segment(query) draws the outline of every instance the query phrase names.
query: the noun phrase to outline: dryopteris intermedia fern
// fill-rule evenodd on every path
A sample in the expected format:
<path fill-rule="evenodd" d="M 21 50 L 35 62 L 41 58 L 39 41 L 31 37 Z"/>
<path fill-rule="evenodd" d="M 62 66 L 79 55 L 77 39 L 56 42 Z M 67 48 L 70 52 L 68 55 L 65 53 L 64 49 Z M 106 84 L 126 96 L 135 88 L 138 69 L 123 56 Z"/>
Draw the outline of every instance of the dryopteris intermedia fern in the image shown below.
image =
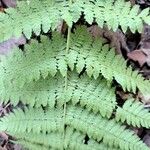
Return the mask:
<path fill-rule="evenodd" d="M 97 114 L 93 114 L 93 113 L 81 108 L 77 105 L 78 106 L 70 106 L 68 105 L 66 113 L 66 118 L 65 125 L 73 128 L 85 135 L 84 136 L 88 135 L 90 139 L 95 139 L 93 140 L 101 141 L 105 144 L 110 146 L 111 147 L 122 149 L 132 149 L 139 150 L 144 149 L 144 150 L 148 149 L 145 144 L 143 144 L 140 140 L 134 133 L 117 123 L 112 119 L 108 120 L 104 118 Z M 24 113 L 22 110 L 17 110 L 6 117 L 2 118 L 2 122 L 0 125 L 1 130 L 7 131 L 8 133 L 11 132 L 17 137 L 17 133 L 27 133 L 31 135 L 37 134 L 36 138 L 38 143 L 38 138 L 42 139 L 42 136 L 41 138 L 39 137 L 41 133 L 49 134 L 49 133 L 58 131 L 63 134 L 63 127 L 64 127 L 62 123 L 63 121 L 63 109 L 57 108 L 52 109 L 48 109 L 44 111 L 41 109 L 31 108 L 26 110 L 25 111 Z M 19 138 L 23 139 L 27 136 L 21 134 Z M 51 143 L 49 141 L 47 145 Z M 67 135 L 64 137 L 68 138 Z M 33 139 L 31 141 L 35 139 L 33 137 Z M 41 140 L 42 144 L 45 144 L 42 142 Z"/>
<path fill-rule="evenodd" d="M 3 89 L 0 94 L 2 99 L 7 100 L 3 102 L 7 103 L 11 98 L 11 103 L 15 104 L 14 105 L 18 104 L 19 100 L 21 100 L 26 104 L 30 104 L 30 106 L 34 106 L 39 107 L 42 105 L 45 106 L 49 105 L 48 106 L 52 108 L 57 104 L 60 108 L 64 103 L 65 101 L 70 102 L 71 101 L 73 105 L 75 105 L 79 102 L 82 107 L 87 107 L 87 109 L 92 110 L 96 113 L 96 112 L 100 112 L 102 116 L 106 116 L 110 117 L 114 108 L 115 108 L 116 104 L 115 89 L 107 86 L 107 82 L 101 78 L 99 78 L 96 80 L 90 78 L 85 75 L 79 78 L 77 74 L 75 73 L 70 73 L 68 79 L 68 88 L 66 92 L 64 94 L 64 84 L 65 86 L 64 78 L 59 74 L 54 77 L 56 78 L 47 77 L 46 79 L 42 79 L 42 78 L 36 82 L 33 82 L 26 85 L 22 88 L 19 88 L 11 86 L 8 87 Z M 102 109 L 101 106 L 105 106 Z"/>
<path fill-rule="evenodd" d="M 148 110 L 146 109 L 144 109 L 144 105 L 143 105 L 139 102 L 134 102 L 131 98 L 131 100 L 126 101 L 124 105 L 123 104 L 123 108 L 119 108 L 118 106 L 116 114 L 116 120 L 118 121 L 120 120 L 121 122 L 125 122 L 126 120 L 127 124 L 137 127 L 141 127 L 142 126 L 148 128 L 150 128 L 150 123 L 149 125 L 150 119 L 150 114 Z"/>
<path fill-rule="evenodd" d="M 96 22 L 101 28 L 105 23 L 109 29 L 116 31 L 119 25 L 125 33 L 128 28 L 134 33 L 137 29 L 140 33 L 142 31 L 143 23 L 150 24 L 150 17 L 149 8 L 145 9 L 141 12 L 138 5 L 131 6 L 130 2 L 126 2 L 123 0 L 118 0 L 114 2 L 114 0 L 75 0 L 71 3 L 69 3 L 69 0 L 43 0 L 45 1 L 39 0 L 33 0 L 29 4 L 25 1 L 18 2 L 17 8 L 13 9 L 13 8 L 6 9 L 4 13 L 0 15 L 0 26 L 1 32 L 0 37 L 0 41 L 4 41 L 8 39 L 13 36 L 18 37 L 23 33 L 29 40 L 33 31 L 37 35 L 41 34 L 41 30 L 46 33 L 50 29 L 54 30 L 58 25 L 62 19 L 68 24 L 71 28 L 73 24 L 77 22 L 83 13 L 85 20 L 90 24 Z"/>
<path fill-rule="evenodd" d="M 63 140 L 61 134 L 61 132 L 55 131 L 57 132 L 46 133 L 48 134 L 43 133 L 37 134 L 38 133 L 29 134 L 31 133 L 19 134 L 21 133 L 17 134 L 16 135 L 19 140 L 19 142 L 17 143 L 24 145 L 33 150 L 38 150 L 45 149 L 43 150 L 56 149 L 61 149 L 63 146 Z M 72 128 L 71 127 L 67 127 L 66 132 L 66 140 L 65 138 L 66 144 L 66 149 L 85 150 L 98 150 L 96 149 L 103 150 L 119 150 L 116 148 L 111 148 L 105 144 L 101 143 L 98 142 L 93 139 L 89 139 L 87 144 L 83 143 L 85 142 L 86 135 L 81 133 L 81 132 L 76 131 Z M 42 146 L 41 148 L 41 144 L 45 144 Z M 10 133 L 13 134 L 13 132 Z M 36 144 L 35 146 L 33 145 Z M 50 139 L 52 140 L 49 140 Z"/>
<path fill-rule="evenodd" d="M 59 24 L 62 20 L 66 22 L 68 26 L 68 34 L 64 36 L 56 32 L 52 32 L 49 39 L 47 36 L 40 36 L 40 41 L 32 40 L 24 46 L 24 50 L 18 48 L 14 49 L 9 55 L 1 57 L 0 68 L 0 97 L 2 102 L 7 103 L 9 100 L 13 105 L 17 105 L 20 101 L 28 106 L 21 110 L 18 109 L 2 118 L 0 122 L 0 130 L 12 135 L 16 137 L 16 142 L 21 144 L 30 150 L 125 150 L 147 150 L 149 149 L 132 130 L 128 130 L 126 124 L 136 127 L 143 127 L 150 128 L 150 112 L 146 110 L 142 104 L 131 99 L 126 101 L 122 107 L 118 105 L 115 92 L 115 87 L 112 86 L 113 80 L 116 80 L 124 90 L 135 93 L 139 90 L 144 94 L 149 92 L 150 82 L 142 77 L 137 71 L 133 71 L 131 67 L 127 67 L 126 61 L 119 55 L 115 54 L 114 48 L 110 47 L 108 41 L 104 39 L 93 38 L 87 31 L 86 27 L 81 26 L 75 29 L 73 25 L 83 17 L 88 24 L 96 23 L 101 27 L 106 24 L 109 29 L 117 30 L 120 25 L 124 33 L 129 28 L 134 33 L 137 29 L 140 33 L 144 23 L 150 24 L 150 20 L 149 9 L 144 9 L 142 12 L 137 5 L 131 6 L 131 4 L 122 0 L 118 1 L 110 0 L 64 0 L 47 0 L 43 1 L 39 0 L 33 0 L 29 5 L 24 1 L 19 2 L 16 8 L 5 9 L 5 13 L 0 13 L 0 28 L 2 28 L 0 36 L 0 41 L 4 41 L 13 36 L 18 37 L 23 33 L 29 39 L 33 32 L 37 35 L 56 29 Z"/>
<path fill-rule="evenodd" d="M 150 86 L 150 81 L 146 80 L 136 71 L 132 71 L 132 67 L 127 67 L 126 61 L 119 55 L 115 55 L 114 49 L 109 46 L 105 40 L 101 39 L 93 39 L 87 31 L 85 27 L 81 27 L 83 28 L 78 28 L 75 34 L 71 34 L 69 52 L 65 55 L 66 44 L 66 40 L 60 34 L 54 33 L 52 39 L 50 40 L 46 37 L 41 37 L 41 41 L 39 44 L 37 41 L 33 40 L 30 45 L 25 45 L 25 53 L 21 50 L 16 49 L 9 55 L 5 58 L 0 58 L 3 60 L 0 64 L 1 71 L 0 73 L 1 79 L 4 83 L 4 86 L 9 87 L 10 83 L 14 84 L 14 86 L 22 87 L 26 83 L 39 80 L 40 76 L 46 78 L 49 74 L 54 77 L 58 70 L 65 78 L 67 71 L 68 65 L 72 71 L 75 68 L 78 73 L 81 73 L 84 68 L 85 68 L 88 76 L 90 77 L 93 76 L 96 80 L 101 73 L 107 80 L 111 81 L 114 79 L 122 86 L 124 90 L 136 92 L 136 87 L 143 93 L 149 92 L 148 86 Z M 4 88 L 1 85 L 0 88 Z"/>

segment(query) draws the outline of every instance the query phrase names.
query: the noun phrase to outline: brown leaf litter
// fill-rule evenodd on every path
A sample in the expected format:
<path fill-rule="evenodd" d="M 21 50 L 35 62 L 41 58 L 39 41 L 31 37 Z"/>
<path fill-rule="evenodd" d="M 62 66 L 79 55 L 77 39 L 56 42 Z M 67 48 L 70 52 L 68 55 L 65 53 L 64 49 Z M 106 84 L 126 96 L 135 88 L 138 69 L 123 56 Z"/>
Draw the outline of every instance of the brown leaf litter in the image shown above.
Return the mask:
<path fill-rule="evenodd" d="M 145 64 L 147 64 L 150 68 L 150 26 L 146 25 L 145 24 L 143 32 L 141 36 L 141 40 L 139 44 L 139 49 L 137 49 L 133 51 L 128 53 L 128 55 L 127 55 L 129 59 L 139 63 L 140 67 L 141 67 Z"/>

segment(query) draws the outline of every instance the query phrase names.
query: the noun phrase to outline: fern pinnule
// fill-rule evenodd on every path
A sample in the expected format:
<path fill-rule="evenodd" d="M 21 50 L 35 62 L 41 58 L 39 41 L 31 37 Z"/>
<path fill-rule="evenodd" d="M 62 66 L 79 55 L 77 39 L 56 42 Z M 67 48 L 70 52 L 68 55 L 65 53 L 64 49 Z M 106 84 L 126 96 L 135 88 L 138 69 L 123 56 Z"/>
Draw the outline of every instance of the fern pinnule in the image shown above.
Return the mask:
<path fill-rule="evenodd" d="M 127 100 L 124 104 L 122 108 L 118 107 L 117 109 L 116 116 L 116 120 L 119 121 L 123 122 L 127 122 L 127 124 L 132 125 L 136 127 L 140 127 L 138 128 L 142 127 L 140 126 L 148 128 L 150 127 L 150 114 L 148 110 L 143 107 L 145 106 L 141 103 L 137 101 L 132 100 L 134 99 L 131 99 Z"/>

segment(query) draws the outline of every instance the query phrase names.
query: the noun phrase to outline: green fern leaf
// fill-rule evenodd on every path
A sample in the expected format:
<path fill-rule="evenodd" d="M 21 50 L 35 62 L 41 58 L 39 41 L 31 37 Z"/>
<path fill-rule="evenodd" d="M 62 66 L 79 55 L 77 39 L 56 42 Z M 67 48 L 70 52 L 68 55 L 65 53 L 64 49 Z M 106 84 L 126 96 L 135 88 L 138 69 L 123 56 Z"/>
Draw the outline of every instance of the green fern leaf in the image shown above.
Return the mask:
<path fill-rule="evenodd" d="M 31 106 L 41 107 L 41 105 L 45 106 L 49 105 L 49 107 L 53 108 L 57 102 L 57 104 L 60 108 L 64 103 L 64 99 L 66 99 L 66 103 L 71 101 L 73 105 L 75 105 L 79 102 L 82 107 L 87 107 L 87 109 L 92 110 L 96 113 L 96 112 L 100 112 L 103 116 L 107 116 L 108 118 L 111 116 L 112 112 L 115 108 L 116 104 L 115 89 L 107 86 L 107 82 L 100 78 L 96 80 L 90 78 L 86 76 L 85 75 L 79 78 L 77 74 L 73 73 L 72 72 L 69 76 L 68 81 L 68 89 L 66 93 L 64 93 L 64 79 L 62 76 L 58 74 L 55 78 L 51 78 L 41 79 L 35 82 L 31 82 L 30 84 L 26 85 L 22 88 L 18 88 L 15 86 L 11 86 L 4 88 L 1 92 L 1 98 L 5 100 L 5 104 L 10 98 L 12 104 L 17 104 L 21 99 L 23 103 L 28 104 Z"/>
<path fill-rule="evenodd" d="M 93 13 L 94 7 L 93 9 L 92 1 L 90 4 L 90 2 L 86 4 L 86 7 L 84 7 L 84 11 L 85 19 L 89 24 L 92 24 L 93 23 L 94 15 L 94 11 Z"/>
<path fill-rule="evenodd" d="M 46 150 L 53 149 L 60 149 L 63 147 L 65 147 L 65 149 L 80 150 L 101 150 L 118 150 L 114 148 L 110 149 L 109 147 L 102 143 L 99 144 L 99 143 L 92 139 L 89 139 L 88 143 L 86 144 L 84 144 L 85 139 L 86 135 L 72 129 L 73 128 L 67 127 L 66 130 L 65 138 L 63 141 L 62 133 L 58 132 L 52 132 L 49 134 L 45 134 L 41 133 L 37 134 L 33 133 L 15 133 L 11 132 L 11 135 L 15 135 L 16 138 L 17 136 L 17 143 L 22 144 L 26 147 L 27 147 L 32 150 L 36 150 L 36 146 L 38 149 L 38 147 L 43 149 L 44 147 Z M 64 144 L 65 141 L 65 146 Z M 42 147 L 39 146 L 41 145 Z M 35 144 L 37 145 L 34 145 Z"/>
<path fill-rule="evenodd" d="M 137 71 L 132 71 L 132 67 L 127 67 L 126 61 L 119 55 L 115 55 L 114 51 L 109 45 L 102 41 L 98 39 L 94 39 L 87 33 L 86 29 L 82 27 L 77 29 L 76 33 L 71 35 L 71 41 L 68 55 L 65 56 L 66 40 L 58 34 L 54 33 L 51 41 L 45 37 L 41 37 L 41 44 L 34 40 L 31 41 L 32 45 L 26 45 L 25 52 L 20 51 L 22 50 L 17 49 L 14 51 L 0 62 L 0 66 L 1 70 L 0 74 L 2 82 L 7 86 L 11 83 L 17 86 L 22 87 L 26 83 L 33 82 L 33 80 L 37 81 L 41 75 L 44 79 L 50 73 L 53 77 L 59 70 L 64 77 L 67 71 L 67 66 L 70 66 L 72 70 L 76 67 L 77 72 L 80 73 L 85 67 L 87 74 L 91 77 L 92 74 L 96 79 L 99 75 L 101 73 L 108 81 L 112 81 L 114 79 L 121 85 L 124 90 L 136 92 L 136 87 L 143 93 L 149 93 L 148 85 L 150 85 L 149 81 L 144 79 Z"/>
<path fill-rule="evenodd" d="M 67 124 L 68 124 L 76 129 L 88 134 L 91 137 L 98 140 L 99 141 L 104 140 L 102 141 L 110 146 L 110 147 L 114 145 L 115 146 L 119 146 L 120 149 L 138 149 L 140 150 L 141 148 L 145 149 L 149 149 L 147 147 L 143 145 L 135 135 L 131 132 L 130 132 L 123 127 L 118 124 L 116 124 L 114 120 L 109 120 L 109 121 L 101 118 L 101 120 L 98 115 L 97 117 L 87 112 L 82 109 L 71 107 L 69 108 L 68 108 L 67 119 Z M 98 117 L 99 119 L 96 118 Z M 94 128 L 91 128 L 92 127 Z"/>
<path fill-rule="evenodd" d="M 117 109 L 116 118 L 117 121 L 125 122 L 126 120 L 127 124 L 132 125 L 136 127 L 142 127 L 140 126 L 148 128 L 150 127 L 150 114 L 148 110 L 146 109 L 144 109 L 144 105 L 142 103 L 134 101 L 133 99 L 128 99 L 130 100 L 127 100 L 123 106 L 123 108 L 118 107 Z"/>
<path fill-rule="evenodd" d="M 113 146 L 118 147 L 123 150 L 139 150 L 143 149 L 144 150 L 148 150 L 149 148 L 132 132 L 126 129 L 125 128 L 125 127 L 118 124 L 113 120 L 108 120 L 92 113 L 90 113 L 84 109 L 77 107 L 68 106 L 66 114 L 66 119 L 65 124 L 68 126 L 72 127 L 78 131 L 79 131 L 86 135 L 86 134 L 91 138 L 93 138 L 99 141 L 103 141 L 105 145 Z M 31 133 L 31 132 L 40 134 L 40 132 L 46 133 L 50 133 L 54 131 L 58 131 L 62 133 L 63 131 L 63 125 L 62 123 L 63 119 L 62 115 L 64 110 L 58 109 L 44 111 L 40 109 L 30 108 L 31 109 L 25 111 L 25 113 L 22 111 L 15 111 L 15 113 L 12 113 L 8 116 L 1 119 L 0 128 L 1 131 L 14 132 L 24 132 Z"/>
<path fill-rule="evenodd" d="M 123 31 L 126 32 L 128 28 L 134 33 L 137 29 L 138 32 L 142 32 L 143 25 L 143 21 L 144 22 L 150 23 L 148 20 L 150 20 L 149 17 L 149 11 L 147 10 L 140 11 L 138 5 L 131 6 L 131 3 L 129 2 L 125 2 L 124 0 L 114 1 L 107 0 L 101 1 L 97 0 L 93 2 L 94 4 L 94 8 L 93 6 L 96 21 L 100 27 L 103 27 L 104 21 L 105 21 L 109 29 L 113 29 L 115 32 L 119 25 L 120 25 Z M 89 6 L 85 4 L 87 8 Z M 89 14 L 92 14 L 90 11 Z"/>
<path fill-rule="evenodd" d="M 76 69 L 79 74 L 83 69 L 85 66 L 85 59 L 81 56 L 79 55 L 77 59 L 77 62 Z M 70 59 L 70 58 L 69 57 L 69 59 Z"/>
<path fill-rule="evenodd" d="M 113 29 L 115 32 L 120 25 L 125 33 L 128 28 L 134 33 L 137 29 L 140 33 L 143 26 L 143 22 L 150 24 L 150 18 L 149 14 L 148 9 L 142 11 L 138 11 L 140 10 L 137 5 L 134 5 L 131 10 L 131 4 L 128 2 L 124 2 L 124 0 L 119 1 L 113 1 L 107 0 L 101 1 L 97 0 L 93 1 L 88 0 L 86 1 L 77 0 L 71 4 L 67 1 L 66 2 L 60 1 L 61 2 L 52 0 L 49 3 L 49 0 L 42 1 L 38 0 L 34 0 L 29 5 L 24 1 L 18 2 L 18 6 L 14 9 L 10 8 L 5 10 L 5 14 L 0 15 L 0 26 L 3 30 L 1 31 L 0 38 L 0 42 L 7 40 L 13 36 L 18 37 L 22 35 L 22 33 L 29 39 L 34 31 L 35 35 L 39 35 L 41 31 L 48 32 L 51 27 L 52 30 L 56 29 L 59 23 L 63 18 L 70 27 L 72 27 L 73 23 L 78 21 L 83 12 L 86 21 L 90 24 L 92 24 L 94 19 L 95 19 L 99 26 L 102 27 L 105 21 L 109 29 Z"/>
<path fill-rule="evenodd" d="M 42 1 L 38 0 L 34 0 L 29 5 L 24 1 L 22 1 L 18 2 L 18 4 L 16 8 L 10 8 L 5 10 L 5 14 L 1 15 L 0 18 L 0 26 L 3 30 L 1 31 L 0 40 L 0 41 L 4 41 L 14 36 L 19 38 L 22 34 L 22 33 L 29 39 L 31 38 L 32 32 L 36 34 L 37 35 L 39 35 L 42 29 L 45 33 L 48 32 L 51 28 L 52 30 L 56 29 L 59 23 L 63 18 L 70 27 L 71 27 L 74 21 L 77 22 L 80 17 L 82 10 L 81 5 L 78 3 L 69 4 L 69 2 L 58 2 L 54 0 L 49 1 L 49 0 Z"/>
<path fill-rule="evenodd" d="M 51 110 L 46 113 L 41 109 L 43 108 L 37 109 L 26 109 L 25 112 L 27 113 L 25 113 L 20 109 L 14 111 L 14 113 L 12 113 L 1 119 L 0 129 L 4 131 L 6 130 L 12 132 L 24 132 L 31 133 L 29 132 L 38 133 L 42 132 L 46 134 L 47 131 L 49 133 L 53 131 L 58 131 L 63 132 L 62 119 L 62 115 L 61 111 L 58 111 L 54 112 L 54 110 Z M 10 123 L 11 121 L 11 126 L 10 126 L 9 122 Z M 55 116 L 56 118 L 52 117 Z M 38 123 L 38 127 L 37 125 Z"/>

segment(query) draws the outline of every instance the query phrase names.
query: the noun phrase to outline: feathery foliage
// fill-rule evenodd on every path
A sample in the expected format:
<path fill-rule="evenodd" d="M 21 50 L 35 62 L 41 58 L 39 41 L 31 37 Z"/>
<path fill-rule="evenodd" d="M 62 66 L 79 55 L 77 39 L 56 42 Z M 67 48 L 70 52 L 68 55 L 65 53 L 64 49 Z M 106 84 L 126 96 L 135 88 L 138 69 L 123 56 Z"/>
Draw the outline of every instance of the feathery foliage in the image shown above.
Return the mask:
<path fill-rule="evenodd" d="M 52 132 L 48 134 L 38 133 L 40 134 L 32 133 L 19 134 L 15 133 L 15 134 L 18 139 L 18 143 L 25 144 L 25 147 L 27 144 L 29 148 L 30 146 L 30 149 L 35 150 L 33 149 L 37 150 L 35 145 L 35 149 L 34 147 L 34 143 L 35 144 L 40 146 L 41 145 L 43 146 L 38 148 L 41 149 L 39 148 L 43 149 L 45 146 L 45 150 L 50 149 L 61 149 L 63 146 L 63 142 L 62 133 L 60 132 Z M 117 150 L 117 148 L 111 149 L 110 148 L 110 147 L 102 143 L 100 143 L 96 141 L 93 139 L 89 139 L 87 144 L 85 141 L 86 135 L 81 133 L 81 132 L 76 131 L 72 128 L 71 127 L 67 127 L 66 129 L 65 144 L 65 149 L 85 150 L 91 150 L 91 149 L 95 150 L 99 149 L 100 150 Z M 11 134 L 13 134 L 12 131 Z"/>
<path fill-rule="evenodd" d="M 123 106 L 123 108 L 119 108 L 117 109 L 116 118 L 117 121 L 125 122 L 126 120 L 127 124 L 139 127 L 143 126 L 144 127 L 149 128 L 150 126 L 150 114 L 148 110 L 146 109 L 144 109 L 144 105 L 139 102 L 134 101 L 133 99 L 128 99 L 130 100 L 127 100 Z"/>
<path fill-rule="evenodd" d="M 32 0 L 29 5 L 24 1 L 18 2 L 17 8 L 11 8 L 5 9 L 5 12 L 0 14 L 0 29 L 0 42 L 4 41 L 14 36 L 19 38 L 23 33 L 29 40 L 33 33 L 37 36 L 43 33 L 51 32 L 45 36 L 41 35 L 38 40 L 31 40 L 25 45 L 23 49 L 16 48 L 9 55 L 0 57 L 0 96 L 1 102 L 6 103 L 10 101 L 13 105 L 17 105 L 20 101 L 27 106 L 16 110 L 0 119 L 0 131 L 4 131 L 16 138 L 16 142 L 21 144 L 29 150 L 110 150 L 147 150 L 149 149 L 132 130 L 127 129 L 125 124 L 137 127 L 143 127 L 150 128 L 150 123 L 149 118 L 150 114 L 141 103 L 131 100 L 127 100 L 122 107 L 118 106 L 115 92 L 114 79 L 121 86 L 123 90 L 135 93 L 138 90 L 144 94 L 150 92 L 149 88 L 150 84 L 149 80 L 145 80 L 137 71 L 133 71 L 132 67 L 127 65 L 127 63 L 120 55 L 116 55 L 114 48 L 110 47 L 108 41 L 102 37 L 101 39 L 92 37 L 85 26 L 76 27 L 76 22 L 83 24 L 87 23 L 89 24 L 96 23 L 101 27 L 107 25 L 108 29 L 115 31 L 120 27 L 125 33 L 128 28 L 134 33 L 135 31 L 142 32 L 143 23 L 150 24 L 150 13 L 148 8 L 141 11 L 137 5 L 131 6 L 131 4 L 122 0 L 43 0 Z M 63 22 L 66 22 L 69 32 L 61 34 L 53 31 Z"/>
<path fill-rule="evenodd" d="M 43 1 L 39 0 L 31 0 L 33 1 L 29 4 L 25 1 L 18 2 L 17 8 L 13 9 L 13 8 L 6 9 L 4 14 L 0 15 L 0 28 L 4 30 L 2 30 L 0 36 L 0 41 L 4 41 L 8 39 L 13 36 L 18 37 L 23 33 L 29 40 L 33 31 L 37 35 L 41 34 L 41 30 L 46 33 L 51 29 L 54 30 L 58 25 L 62 19 L 68 24 L 71 28 L 73 24 L 77 22 L 83 13 L 85 20 L 90 24 L 96 22 L 101 28 L 105 23 L 109 29 L 116 31 L 119 25 L 125 33 L 128 28 L 134 33 L 137 29 L 140 33 L 142 31 L 143 23 L 150 24 L 149 8 L 142 11 L 141 12 L 138 5 L 131 6 L 130 2 L 126 2 L 123 0 L 118 0 L 114 2 L 114 0 L 74 0 L 72 4 L 67 0 L 66 1 L 60 0 L 50 0 L 52 1 L 46 0 Z"/>
<path fill-rule="evenodd" d="M 4 102 L 7 103 L 10 98 L 12 104 L 16 104 L 21 100 L 26 104 L 30 104 L 30 106 L 34 106 L 39 107 L 42 105 L 45 106 L 49 105 L 48 106 L 52 108 L 57 104 L 60 108 L 65 102 L 69 102 L 71 101 L 73 105 L 75 105 L 79 102 L 82 107 L 87 107 L 87 109 L 92 110 L 96 113 L 96 112 L 100 112 L 102 116 L 106 116 L 110 117 L 116 105 L 116 99 L 115 92 L 114 88 L 109 87 L 107 86 L 107 82 L 101 78 L 100 78 L 96 80 L 91 80 L 88 76 L 84 75 L 79 78 L 77 74 L 78 73 L 70 73 L 68 76 L 68 88 L 65 94 L 64 91 L 64 78 L 59 74 L 54 77 L 56 78 L 53 78 L 49 77 L 45 79 L 41 79 L 36 82 L 30 83 L 22 88 L 13 87 L 5 88 L 1 94 L 2 98 L 8 100 Z M 101 106 L 105 106 L 102 109 Z"/>
<path fill-rule="evenodd" d="M 72 127 L 78 131 L 79 131 L 86 135 L 86 134 L 91 138 L 96 139 L 94 140 L 100 141 L 102 140 L 105 144 L 110 146 L 111 147 L 115 146 L 114 147 L 122 149 L 136 149 L 134 150 L 148 149 L 140 140 L 134 133 L 126 129 L 125 128 L 125 127 L 120 125 L 115 122 L 115 120 L 108 120 L 104 118 L 103 118 L 99 115 L 95 115 L 79 107 L 69 106 L 67 108 L 66 116 L 65 125 Z M 48 109 L 44 111 L 41 109 L 30 108 L 24 112 L 20 110 L 18 110 L 6 117 L 2 118 L 0 125 L 0 129 L 5 130 L 6 130 L 11 133 L 12 131 L 15 135 L 16 132 L 25 133 L 23 132 L 32 133 L 36 133 L 41 134 L 41 132 L 44 133 L 50 133 L 53 131 L 58 131 L 62 133 L 63 131 L 63 123 L 62 125 L 63 119 L 63 109 Z M 36 140 L 38 143 L 38 136 L 36 136 L 37 140 Z M 66 140 L 63 144 L 67 144 Z M 34 140 L 34 137 L 31 139 Z M 46 139 L 45 142 L 47 143 Z M 71 140 L 68 141 L 71 142 Z"/>
<path fill-rule="evenodd" d="M 59 70 L 62 75 L 65 76 L 67 72 L 67 67 L 68 65 L 72 71 L 75 67 L 78 73 L 81 73 L 84 68 L 85 68 L 88 75 L 90 77 L 93 75 L 96 80 L 100 73 L 108 80 L 111 81 L 114 79 L 121 85 L 124 90 L 132 91 L 135 93 L 137 88 L 143 93 L 149 93 L 149 89 L 146 87 L 150 85 L 150 83 L 148 80 L 144 80 L 144 78 L 136 71 L 132 71 L 132 67 L 127 67 L 126 62 L 120 55 L 115 55 L 114 49 L 109 47 L 109 45 L 103 40 L 97 39 L 93 39 L 84 27 L 78 28 L 75 34 L 72 34 L 70 40 L 69 53 L 65 55 L 66 44 L 65 40 L 62 36 L 58 34 L 54 34 L 52 40 L 45 37 L 41 37 L 41 44 L 36 41 L 32 41 L 30 45 L 26 45 L 25 52 L 17 49 L 10 54 L 9 56 L 2 58 L 0 65 L 1 70 L 0 74 L 2 82 L 4 82 L 4 86 L 9 87 L 10 83 L 14 84 L 14 86 L 22 86 L 26 83 L 34 81 L 39 80 L 40 76 L 44 78 L 50 74 L 54 77 L 58 70 Z M 3 83 L 0 84 L 3 86 Z"/>

